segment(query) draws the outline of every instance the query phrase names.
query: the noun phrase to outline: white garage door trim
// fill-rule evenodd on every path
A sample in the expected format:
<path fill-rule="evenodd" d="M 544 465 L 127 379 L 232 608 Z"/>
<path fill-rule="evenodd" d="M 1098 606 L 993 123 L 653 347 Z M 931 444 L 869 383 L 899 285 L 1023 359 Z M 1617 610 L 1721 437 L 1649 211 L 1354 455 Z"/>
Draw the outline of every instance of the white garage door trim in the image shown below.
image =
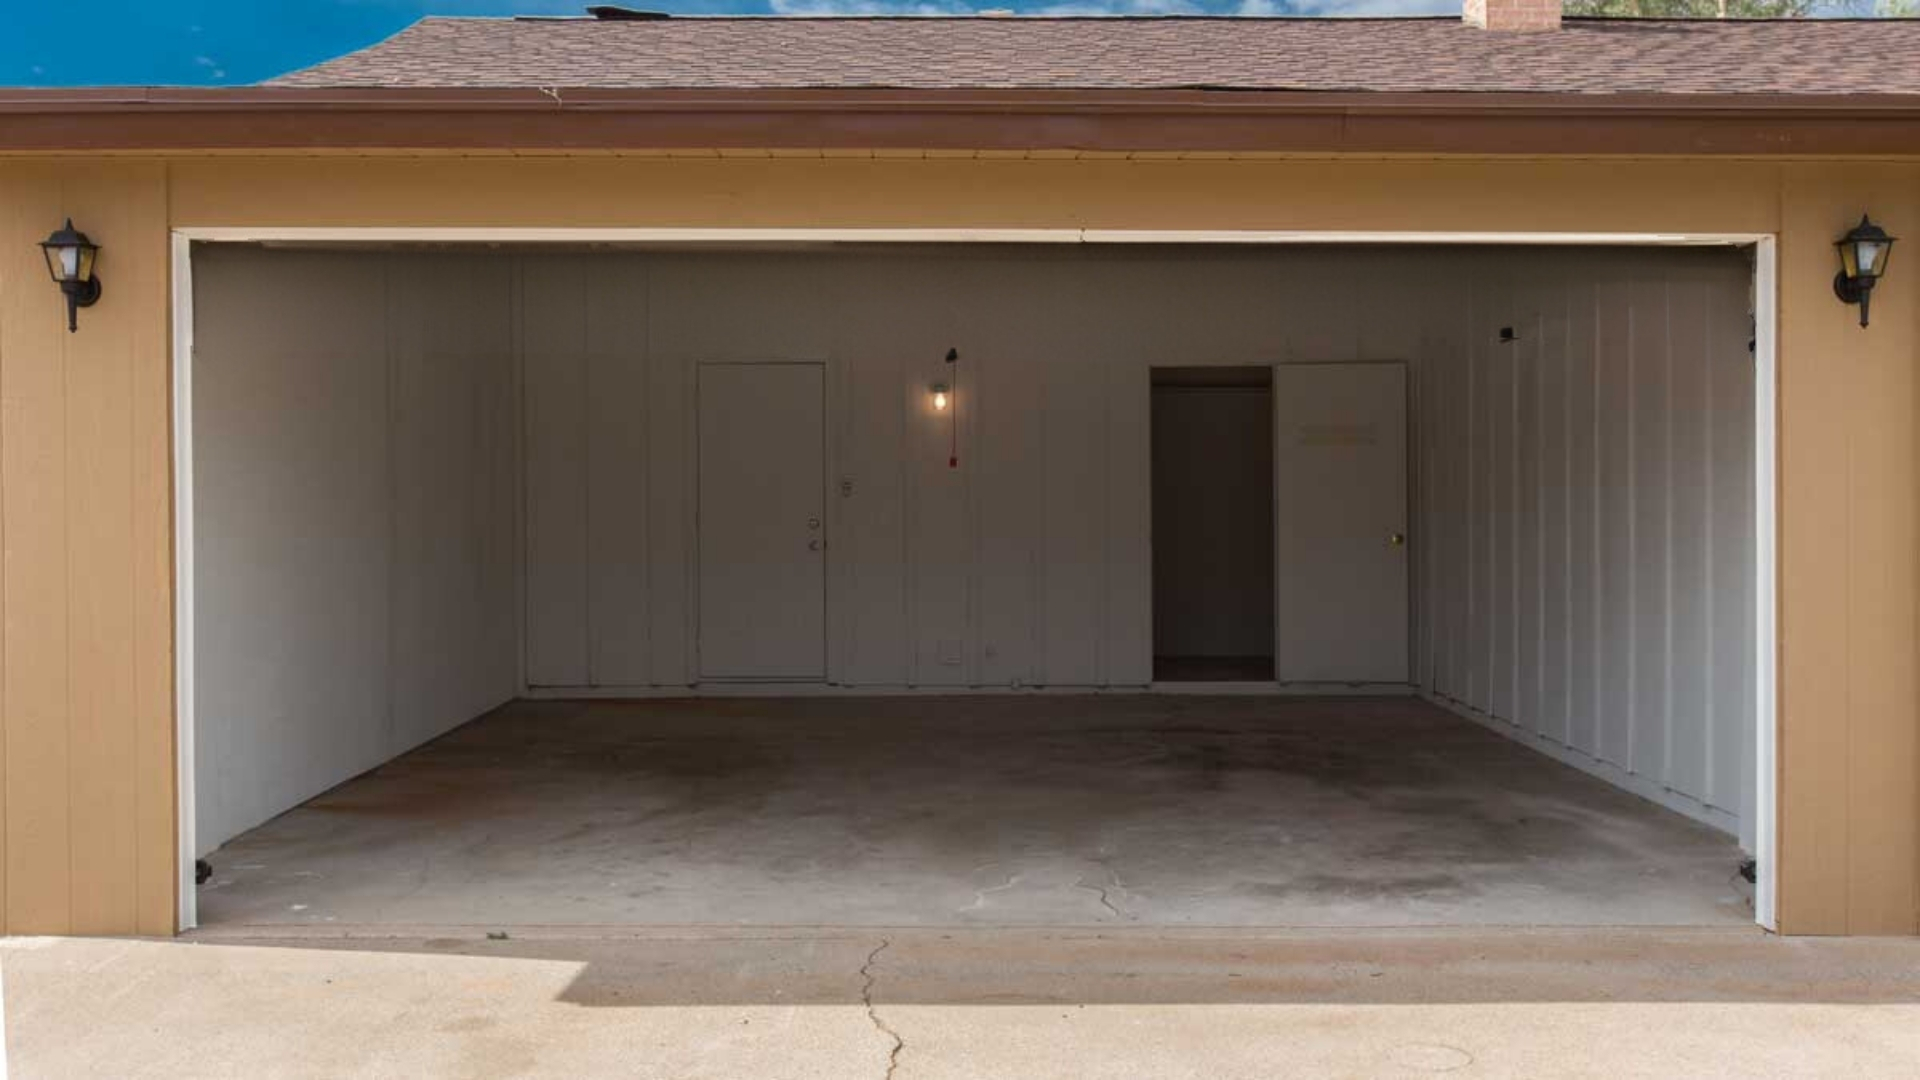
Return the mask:
<path fill-rule="evenodd" d="M 1666 233 L 1027 229 L 443 228 L 242 226 L 182 228 L 172 231 L 173 437 L 175 603 L 176 824 L 179 858 L 178 920 L 181 931 L 197 926 L 194 824 L 194 617 L 192 383 L 193 324 L 191 247 L 195 242 L 438 242 L 763 243 L 772 242 L 1132 244 L 1366 244 L 1636 246 L 1751 246 L 1755 248 L 1755 640 L 1756 922 L 1769 930 L 1776 928 L 1776 504 L 1776 407 L 1777 237 L 1767 233 Z"/>

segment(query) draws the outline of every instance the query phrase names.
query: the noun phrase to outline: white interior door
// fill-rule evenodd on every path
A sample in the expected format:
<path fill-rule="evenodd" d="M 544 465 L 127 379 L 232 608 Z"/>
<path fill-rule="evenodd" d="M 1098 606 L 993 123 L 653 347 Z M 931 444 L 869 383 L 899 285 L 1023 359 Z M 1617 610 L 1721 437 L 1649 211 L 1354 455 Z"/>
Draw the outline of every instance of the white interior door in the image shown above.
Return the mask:
<path fill-rule="evenodd" d="M 1281 682 L 1406 682 L 1409 676 L 1406 395 L 1404 365 L 1394 363 L 1280 365 L 1275 369 L 1276 599 L 1276 672 Z"/>
<path fill-rule="evenodd" d="M 824 379 L 821 365 L 806 363 L 703 364 L 698 387 L 699 670 L 703 680 L 819 681 L 825 678 Z"/>

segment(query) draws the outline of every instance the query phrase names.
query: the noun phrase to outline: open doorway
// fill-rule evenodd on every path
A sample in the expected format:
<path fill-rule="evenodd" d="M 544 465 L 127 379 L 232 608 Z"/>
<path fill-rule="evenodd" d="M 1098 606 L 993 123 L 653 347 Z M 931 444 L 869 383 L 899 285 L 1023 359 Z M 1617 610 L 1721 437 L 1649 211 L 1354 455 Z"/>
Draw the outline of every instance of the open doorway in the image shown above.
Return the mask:
<path fill-rule="evenodd" d="M 207 245 L 187 250 L 181 414 L 182 860 L 207 859 L 207 881 L 186 880 L 185 921 L 242 935 L 321 925 L 1713 925 L 1747 920 L 1739 860 L 1765 856 L 1762 751 L 1766 597 L 1765 419 L 1747 300 L 1753 275 L 1737 250 L 1337 248 L 719 251 Z M 762 479 L 702 467 L 717 457 L 763 458 L 763 446 L 824 445 L 799 487 L 825 496 L 819 535 L 832 537 L 822 686 L 720 686 L 701 636 L 713 627 L 711 507 Z M 762 420 L 725 446 L 700 411 L 756 417 L 755 396 L 710 394 L 715 364 L 765 365 L 823 357 L 820 387 L 779 401 L 823 400 L 826 434 L 773 438 Z M 1411 619 L 1329 599 L 1389 558 L 1416 564 Z M 972 358 L 958 470 L 929 392 L 953 340 Z M 1276 281 L 1395 282 L 1362 335 L 1355 311 L 1276 289 Z M 802 578 L 813 520 L 803 505 L 767 550 L 783 587 Z M 904 310 L 973 312 L 964 326 L 848 316 L 848 297 Z M 1321 669 L 1300 635 L 1342 659 L 1406 658 L 1409 683 L 1380 670 Z M 1247 631 L 1242 644 L 1179 646 L 1180 616 Z M 1110 326 L 1107 348 L 1074 350 L 1034 328 Z M 1411 646 L 1347 634 L 1348 625 L 1409 627 Z M 1167 355 L 1199 355 L 1237 369 L 1156 369 Z"/>
<path fill-rule="evenodd" d="M 1154 367 L 1151 378 L 1154 681 L 1160 682 L 1267 682 L 1274 679 L 1274 522 L 1272 370 L 1266 366 Z"/>

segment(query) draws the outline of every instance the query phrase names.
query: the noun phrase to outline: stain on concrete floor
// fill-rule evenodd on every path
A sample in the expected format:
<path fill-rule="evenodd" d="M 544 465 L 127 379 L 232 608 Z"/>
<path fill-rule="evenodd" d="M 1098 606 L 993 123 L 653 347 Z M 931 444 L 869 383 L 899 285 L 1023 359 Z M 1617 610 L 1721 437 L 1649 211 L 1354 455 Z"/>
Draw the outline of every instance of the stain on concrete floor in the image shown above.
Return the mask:
<path fill-rule="evenodd" d="M 245 833 L 212 855 L 216 875 L 200 892 L 202 925 L 483 925 L 1096 926 L 1738 925 L 1752 918 L 1733 840 L 1414 699 L 1030 695 L 935 698 L 745 699 L 511 704 Z"/>

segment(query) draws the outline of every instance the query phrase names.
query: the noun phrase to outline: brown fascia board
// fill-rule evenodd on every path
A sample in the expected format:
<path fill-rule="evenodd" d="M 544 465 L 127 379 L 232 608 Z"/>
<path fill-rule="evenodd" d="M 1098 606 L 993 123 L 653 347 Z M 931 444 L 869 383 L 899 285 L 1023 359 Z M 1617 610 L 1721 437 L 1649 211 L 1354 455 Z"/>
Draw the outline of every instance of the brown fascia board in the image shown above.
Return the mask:
<path fill-rule="evenodd" d="M 404 151 L 915 150 L 1300 153 L 1773 155 L 1899 157 L 1920 154 L 1920 95 L 1770 95 L 1301 92 L 1209 90 L 663 90 L 488 88 L 249 88 L 204 89 L 110 88 L 0 91 L 0 152 Z"/>

